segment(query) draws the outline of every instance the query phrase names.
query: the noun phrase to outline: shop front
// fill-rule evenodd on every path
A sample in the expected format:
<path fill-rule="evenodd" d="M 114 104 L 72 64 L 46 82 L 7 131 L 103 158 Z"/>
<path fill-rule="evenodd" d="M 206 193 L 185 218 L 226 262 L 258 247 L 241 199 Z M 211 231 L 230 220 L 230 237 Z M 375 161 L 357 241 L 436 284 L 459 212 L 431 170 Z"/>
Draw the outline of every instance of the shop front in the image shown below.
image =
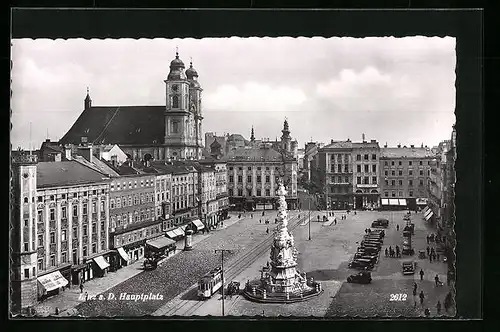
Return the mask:
<path fill-rule="evenodd" d="M 205 225 L 202 223 L 200 219 L 195 219 L 191 221 L 193 226 L 195 226 L 191 228 L 191 229 L 196 232 L 199 232 L 205 229 Z"/>
<path fill-rule="evenodd" d="M 69 285 L 69 281 L 65 278 L 59 270 L 51 272 L 37 277 L 38 291 L 38 299 L 41 300 L 59 294 L 60 290 Z"/>
<path fill-rule="evenodd" d="M 71 280 L 73 285 L 78 285 L 94 278 L 94 273 L 92 267 L 92 260 L 87 260 L 89 259 L 84 258 L 82 263 L 81 264 L 73 265 L 72 267 L 71 276 Z"/>
<path fill-rule="evenodd" d="M 386 198 L 382 198 L 380 201 L 380 209 L 383 210 L 391 210 L 395 211 L 404 210 L 408 209 L 408 203 L 406 199 L 398 199 Z"/>
<path fill-rule="evenodd" d="M 128 265 L 130 261 L 130 256 L 129 258 L 128 254 L 123 247 L 120 247 L 115 250 L 114 250 L 110 256 L 110 271 L 115 271 L 119 269 L 124 266 Z"/>
<path fill-rule="evenodd" d="M 109 258 L 110 255 L 107 255 L 108 259 L 105 259 L 103 255 L 98 256 L 92 259 L 94 263 L 92 267 L 94 271 L 94 273 L 93 273 L 95 277 L 104 277 L 109 270 L 110 266 L 109 261 L 108 263 Z"/>
<path fill-rule="evenodd" d="M 156 261 L 169 257 L 175 253 L 176 249 L 176 242 L 173 240 L 165 236 L 163 236 L 158 238 L 146 241 L 145 253 L 145 257 L 150 258 Z"/>
<path fill-rule="evenodd" d="M 128 264 L 131 264 L 143 258 L 144 256 L 144 250 L 145 240 L 139 240 L 139 241 L 129 244 L 123 246 L 123 247 L 125 251 L 128 255 L 130 259 Z"/>

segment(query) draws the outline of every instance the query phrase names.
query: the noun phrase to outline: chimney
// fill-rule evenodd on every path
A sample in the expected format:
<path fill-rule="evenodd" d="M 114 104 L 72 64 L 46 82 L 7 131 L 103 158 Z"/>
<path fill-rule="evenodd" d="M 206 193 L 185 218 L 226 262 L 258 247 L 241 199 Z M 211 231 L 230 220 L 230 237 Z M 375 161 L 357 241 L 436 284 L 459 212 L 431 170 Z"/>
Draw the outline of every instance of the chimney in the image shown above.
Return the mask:
<path fill-rule="evenodd" d="M 91 146 L 80 146 L 82 147 L 78 147 L 77 153 L 91 163 L 93 163 L 93 159 L 92 148 Z"/>
<path fill-rule="evenodd" d="M 376 143 L 376 140 L 373 139 L 369 142 L 373 143 Z"/>
<path fill-rule="evenodd" d="M 50 143 L 50 139 L 48 137 L 45 141 L 45 142 Z"/>
<path fill-rule="evenodd" d="M 331 144 L 335 143 L 334 142 L 333 138 L 332 140 L 331 138 Z"/>
<path fill-rule="evenodd" d="M 401 144 L 398 144 L 397 147 L 400 148 L 401 148 Z"/>
<path fill-rule="evenodd" d="M 415 148 L 414 147 L 413 143 L 412 145 L 410 145 L 411 148 Z"/>
<path fill-rule="evenodd" d="M 363 143 L 366 142 L 365 139 L 365 135 L 363 132 L 362 137 L 362 141 Z"/>
<path fill-rule="evenodd" d="M 67 145 L 69 146 L 64 146 L 64 155 L 66 160 L 72 160 L 72 153 L 71 146 Z"/>

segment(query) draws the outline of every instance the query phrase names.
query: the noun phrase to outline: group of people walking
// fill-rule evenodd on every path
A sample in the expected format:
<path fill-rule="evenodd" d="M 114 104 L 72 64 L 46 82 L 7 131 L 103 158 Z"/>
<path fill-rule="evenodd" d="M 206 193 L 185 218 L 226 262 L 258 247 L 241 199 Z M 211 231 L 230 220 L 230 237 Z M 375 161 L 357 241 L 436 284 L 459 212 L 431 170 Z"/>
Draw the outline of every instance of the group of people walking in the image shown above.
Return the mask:
<path fill-rule="evenodd" d="M 416 282 L 414 282 L 413 289 L 413 293 L 412 291 L 414 302 L 414 307 L 418 306 L 417 305 L 417 293 L 418 295 L 419 301 L 421 306 L 423 307 L 424 305 L 425 295 L 423 290 L 421 290 L 419 294 L 418 291 L 418 286 Z M 448 292 L 444 300 L 444 309 L 446 313 L 448 313 L 452 305 L 452 296 L 451 292 Z M 442 312 L 442 305 L 440 300 L 438 300 L 436 304 L 436 312 L 438 316 L 440 316 Z M 429 308 L 427 307 L 424 311 L 425 316 L 429 317 L 431 313 Z M 423 270 L 422 269 L 420 273 L 421 277 L 421 281 L 423 277 Z M 438 279 L 438 276 L 436 275 L 435 279 Z"/>
<path fill-rule="evenodd" d="M 402 258 L 400 248 L 397 244 L 395 247 L 395 251 L 390 245 L 389 247 L 385 249 L 385 257 L 398 258 Z"/>

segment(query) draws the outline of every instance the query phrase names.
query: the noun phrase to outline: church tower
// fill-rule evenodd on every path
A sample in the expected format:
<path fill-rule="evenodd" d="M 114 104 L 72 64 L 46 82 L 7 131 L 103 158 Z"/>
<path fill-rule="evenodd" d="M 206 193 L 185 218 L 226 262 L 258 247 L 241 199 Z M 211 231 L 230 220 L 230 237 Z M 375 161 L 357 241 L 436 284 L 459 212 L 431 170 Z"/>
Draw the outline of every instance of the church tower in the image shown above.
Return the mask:
<path fill-rule="evenodd" d="M 178 52 L 176 52 L 176 58 L 170 62 L 170 71 L 166 80 L 164 81 L 166 85 L 166 99 L 165 122 L 165 157 L 175 159 L 187 159 L 196 158 L 197 154 L 197 143 L 195 127 L 195 118 L 190 109 L 190 84 L 184 71 L 185 67 L 183 62 L 179 58 Z"/>
<path fill-rule="evenodd" d="M 202 122 L 203 118 L 202 113 L 202 107 L 201 94 L 203 90 L 200 85 L 198 81 L 198 73 L 193 67 L 192 60 L 189 67 L 186 71 L 186 75 L 189 82 L 189 108 L 191 116 L 194 120 L 194 139 L 196 146 L 196 159 L 201 159 L 202 157 L 203 142 L 202 141 Z"/>
<path fill-rule="evenodd" d="M 36 193 L 37 180 L 36 155 L 22 154 L 13 158 L 12 165 L 11 210 L 11 225 L 10 240 L 11 259 L 10 264 L 11 298 L 11 312 L 14 314 L 29 314 L 30 309 L 37 303 L 37 250 Z"/>
<path fill-rule="evenodd" d="M 285 119 L 284 122 L 281 139 L 282 149 L 283 149 L 288 152 L 291 152 L 291 139 L 289 127 L 287 119 Z"/>
<path fill-rule="evenodd" d="M 89 94 L 89 89 L 87 86 L 87 93 L 86 97 L 84 101 L 84 110 L 86 110 L 90 108 L 91 108 L 92 104 L 92 101 Z"/>

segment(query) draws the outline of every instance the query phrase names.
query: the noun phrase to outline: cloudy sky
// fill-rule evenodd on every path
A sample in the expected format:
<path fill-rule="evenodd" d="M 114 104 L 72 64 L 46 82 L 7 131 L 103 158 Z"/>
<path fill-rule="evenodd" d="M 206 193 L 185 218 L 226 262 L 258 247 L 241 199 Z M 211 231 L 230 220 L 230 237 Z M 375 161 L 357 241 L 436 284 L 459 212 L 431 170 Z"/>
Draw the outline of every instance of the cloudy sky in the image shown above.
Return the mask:
<path fill-rule="evenodd" d="M 37 149 L 47 136 L 54 141 L 60 139 L 82 112 L 88 85 L 94 106 L 165 105 L 164 83 L 177 46 L 181 58 L 188 68 L 191 56 L 203 88 L 204 130 L 218 133 L 240 133 L 249 139 L 251 126 L 255 128 L 256 137 L 274 139 L 280 136 L 284 118 L 288 118 L 292 136 L 298 140 L 300 148 L 309 140 L 328 142 L 332 139 L 360 141 L 364 132 L 366 139 L 376 139 L 383 145 L 411 144 L 432 146 L 450 137 L 451 127 L 455 121 L 455 39 L 450 37 L 366 38 L 236 38 L 189 39 L 47 40 L 14 40 L 12 48 L 12 128 L 11 138 L 13 147 L 29 148 L 30 121 L 33 143 Z"/>

